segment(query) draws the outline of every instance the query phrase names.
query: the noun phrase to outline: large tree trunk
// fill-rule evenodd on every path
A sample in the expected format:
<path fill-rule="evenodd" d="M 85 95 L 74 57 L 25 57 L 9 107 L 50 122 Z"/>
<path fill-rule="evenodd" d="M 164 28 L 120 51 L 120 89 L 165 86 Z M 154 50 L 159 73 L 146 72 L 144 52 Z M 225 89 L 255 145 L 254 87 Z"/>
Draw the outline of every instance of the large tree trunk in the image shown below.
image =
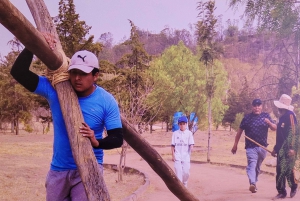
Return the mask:
<path fill-rule="evenodd" d="M 92 147 L 88 138 L 82 137 L 79 133 L 79 128 L 84 120 L 78 103 L 78 99 L 69 81 L 63 81 L 55 85 L 57 91 L 69 138 L 74 158 L 76 163 L 89 200 L 92 201 L 105 201 L 110 200 L 109 195 L 93 151 Z M 7 0 L 0 0 L 0 22 L 17 37 L 25 46 L 28 49 L 36 55 L 52 70 L 58 69 L 62 63 L 62 56 L 58 49 L 52 51 L 41 33 L 35 29 L 21 13 Z M 61 48 L 61 46 L 56 33 L 56 30 L 49 13 L 43 1 L 41 0 L 27 0 L 27 2 L 40 31 L 55 34 L 58 43 L 56 47 Z"/>
<path fill-rule="evenodd" d="M 18 10 L 7 0 L 0 0 L 0 22 L 18 38 L 25 46 L 27 48 L 35 54 L 49 67 L 48 65 L 52 66 L 53 71 L 62 64 L 61 55 L 54 52 L 48 46 L 42 35 L 37 31 L 34 28 Z M 162 179 L 173 194 L 181 200 L 190 201 L 194 201 L 198 200 L 186 189 L 176 176 L 172 169 L 167 164 L 152 146 L 140 136 L 134 128 L 122 116 L 122 121 L 124 136 L 124 138 L 132 148 L 144 158 L 151 167 Z M 64 116 L 67 115 L 65 122 L 70 136 L 71 145 L 78 143 L 80 144 L 78 152 L 74 157 L 79 163 L 83 163 L 83 165 L 79 165 L 79 170 L 80 172 L 87 168 L 91 167 L 92 158 L 84 158 L 88 155 L 94 155 L 90 153 L 90 142 L 82 137 L 78 137 L 78 128 L 83 120 L 81 112 L 74 112 L 79 110 L 79 105 L 75 94 L 69 82 L 62 82 L 56 85 L 60 101 L 65 104 L 62 108 Z M 103 175 L 97 175 L 93 173 L 89 175 L 81 174 L 81 179 L 96 179 Z M 91 191 L 100 184 L 95 184 L 95 186 L 89 186 Z M 102 200 L 104 198 L 94 199 L 89 198 L 89 200 Z M 60 87 L 64 89 L 64 92 L 60 93 Z M 103 189 L 98 188 L 99 195 Z M 74 122 L 70 117 L 75 115 Z M 53 63 L 50 61 L 56 61 Z"/>

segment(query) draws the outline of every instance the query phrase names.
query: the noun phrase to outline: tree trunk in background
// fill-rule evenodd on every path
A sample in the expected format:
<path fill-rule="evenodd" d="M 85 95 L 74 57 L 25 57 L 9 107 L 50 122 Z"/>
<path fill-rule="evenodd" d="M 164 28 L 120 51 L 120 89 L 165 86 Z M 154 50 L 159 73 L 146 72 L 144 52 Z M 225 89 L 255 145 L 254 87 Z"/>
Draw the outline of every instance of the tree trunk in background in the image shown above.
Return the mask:
<path fill-rule="evenodd" d="M 14 133 L 14 127 L 15 129 L 14 122 L 14 118 L 11 122 L 11 133 Z"/>
<path fill-rule="evenodd" d="M 170 123 L 166 122 L 166 132 L 170 131 L 169 130 L 169 124 Z"/>
<path fill-rule="evenodd" d="M 19 135 L 19 120 L 18 116 L 15 120 L 15 125 L 16 135 Z"/>
<path fill-rule="evenodd" d="M 211 115 L 212 117 L 211 112 L 211 99 L 213 98 L 209 97 L 208 100 L 208 143 L 207 158 L 207 162 L 210 162 L 210 145 L 211 129 L 211 120 L 212 119 Z"/>
<path fill-rule="evenodd" d="M 120 155 L 119 167 L 117 168 L 119 169 L 118 176 L 118 181 L 123 181 L 123 176 L 124 170 L 126 166 L 126 154 L 128 146 L 128 144 L 124 139 L 123 143 L 122 148 Z"/>

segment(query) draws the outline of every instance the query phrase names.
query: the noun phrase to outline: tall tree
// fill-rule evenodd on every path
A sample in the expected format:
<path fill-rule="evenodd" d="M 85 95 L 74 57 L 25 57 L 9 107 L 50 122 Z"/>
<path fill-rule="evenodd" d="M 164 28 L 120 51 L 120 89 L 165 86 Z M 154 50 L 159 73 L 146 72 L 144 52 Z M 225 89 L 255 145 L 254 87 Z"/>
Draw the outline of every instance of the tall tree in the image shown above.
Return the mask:
<path fill-rule="evenodd" d="M 215 1 L 211 1 L 203 2 L 204 1 L 199 2 L 197 8 L 199 12 L 198 16 L 201 20 L 197 22 L 197 29 L 196 34 L 198 42 L 198 45 L 200 49 L 200 61 L 202 61 L 206 67 L 206 90 L 208 101 L 208 144 L 207 161 L 210 162 L 210 141 L 212 122 L 212 110 L 211 106 L 212 100 L 215 90 L 215 81 L 216 75 L 214 71 L 214 65 L 215 60 L 220 54 L 222 49 L 218 45 L 215 40 L 216 38 L 216 31 L 215 31 L 217 20 L 216 16 L 214 15 L 215 5 Z"/>
<path fill-rule="evenodd" d="M 137 28 L 131 20 L 129 20 L 131 26 L 131 30 L 130 39 L 124 42 L 123 44 L 130 47 L 131 51 L 130 53 L 123 55 L 120 61 L 116 62 L 116 66 L 121 69 L 120 74 L 119 80 L 120 92 L 122 92 L 122 96 L 117 96 L 117 99 L 121 105 L 121 111 L 124 115 L 132 124 L 136 125 L 142 120 L 141 118 L 146 111 L 145 104 L 146 97 L 152 89 L 152 83 L 149 77 L 145 71 L 149 68 L 149 63 L 151 58 L 145 50 L 143 45 L 140 40 Z"/>
<path fill-rule="evenodd" d="M 0 64 L 0 95 L 0 123 L 5 122 L 11 122 L 12 128 L 12 132 L 14 131 L 17 136 L 19 133 L 19 124 L 22 122 L 27 125 L 31 119 L 31 110 L 33 109 L 34 105 L 32 101 L 33 95 L 25 89 L 12 78 L 9 72 L 19 52 L 13 51 L 8 54 Z"/>
<path fill-rule="evenodd" d="M 94 36 L 92 35 L 86 38 L 89 33 L 91 27 L 86 24 L 85 21 L 79 21 L 79 14 L 77 14 L 75 10 L 75 6 L 73 0 L 59 0 L 59 14 L 55 19 L 57 28 L 57 32 L 62 45 L 64 51 L 67 56 L 70 57 L 76 52 L 80 50 L 89 50 L 97 55 L 100 51 L 102 46 L 100 43 L 93 43 Z"/>
<path fill-rule="evenodd" d="M 130 53 L 124 55 L 115 65 L 119 68 L 118 72 L 118 76 L 114 79 L 118 84 L 115 91 L 117 100 L 121 106 L 120 110 L 122 114 L 126 117 L 131 124 L 136 126 L 140 125 L 143 120 L 142 117 L 147 113 L 148 107 L 145 101 L 147 97 L 152 90 L 153 85 L 151 81 L 145 72 L 149 67 L 150 57 L 145 50 L 143 45 L 140 40 L 137 28 L 131 20 L 129 20 L 131 31 L 129 40 L 126 41 L 122 44 L 129 47 L 131 51 Z M 128 144 L 124 141 L 122 148 L 120 161 L 119 165 L 120 169 L 119 178 L 122 182 L 122 173 L 125 166 L 126 152 Z"/>

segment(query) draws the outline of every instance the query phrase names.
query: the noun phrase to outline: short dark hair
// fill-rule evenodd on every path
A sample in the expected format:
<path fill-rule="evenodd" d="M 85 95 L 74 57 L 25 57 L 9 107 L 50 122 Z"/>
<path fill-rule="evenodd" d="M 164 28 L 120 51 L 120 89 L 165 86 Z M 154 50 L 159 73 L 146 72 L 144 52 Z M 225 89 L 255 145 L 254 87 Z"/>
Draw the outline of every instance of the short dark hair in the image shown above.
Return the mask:
<path fill-rule="evenodd" d="M 92 73 L 93 77 L 98 71 L 99 73 L 99 69 L 95 68 L 93 68 Z"/>

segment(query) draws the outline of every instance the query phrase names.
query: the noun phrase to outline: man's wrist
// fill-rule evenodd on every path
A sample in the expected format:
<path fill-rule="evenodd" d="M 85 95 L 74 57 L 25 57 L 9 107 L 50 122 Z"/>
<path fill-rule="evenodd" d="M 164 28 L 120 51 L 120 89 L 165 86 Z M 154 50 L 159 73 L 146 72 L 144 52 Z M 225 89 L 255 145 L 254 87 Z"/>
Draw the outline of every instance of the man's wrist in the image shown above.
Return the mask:
<path fill-rule="evenodd" d="M 99 147 L 99 142 L 96 138 L 95 140 L 93 140 L 92 146 L 96 148 Z"/>

